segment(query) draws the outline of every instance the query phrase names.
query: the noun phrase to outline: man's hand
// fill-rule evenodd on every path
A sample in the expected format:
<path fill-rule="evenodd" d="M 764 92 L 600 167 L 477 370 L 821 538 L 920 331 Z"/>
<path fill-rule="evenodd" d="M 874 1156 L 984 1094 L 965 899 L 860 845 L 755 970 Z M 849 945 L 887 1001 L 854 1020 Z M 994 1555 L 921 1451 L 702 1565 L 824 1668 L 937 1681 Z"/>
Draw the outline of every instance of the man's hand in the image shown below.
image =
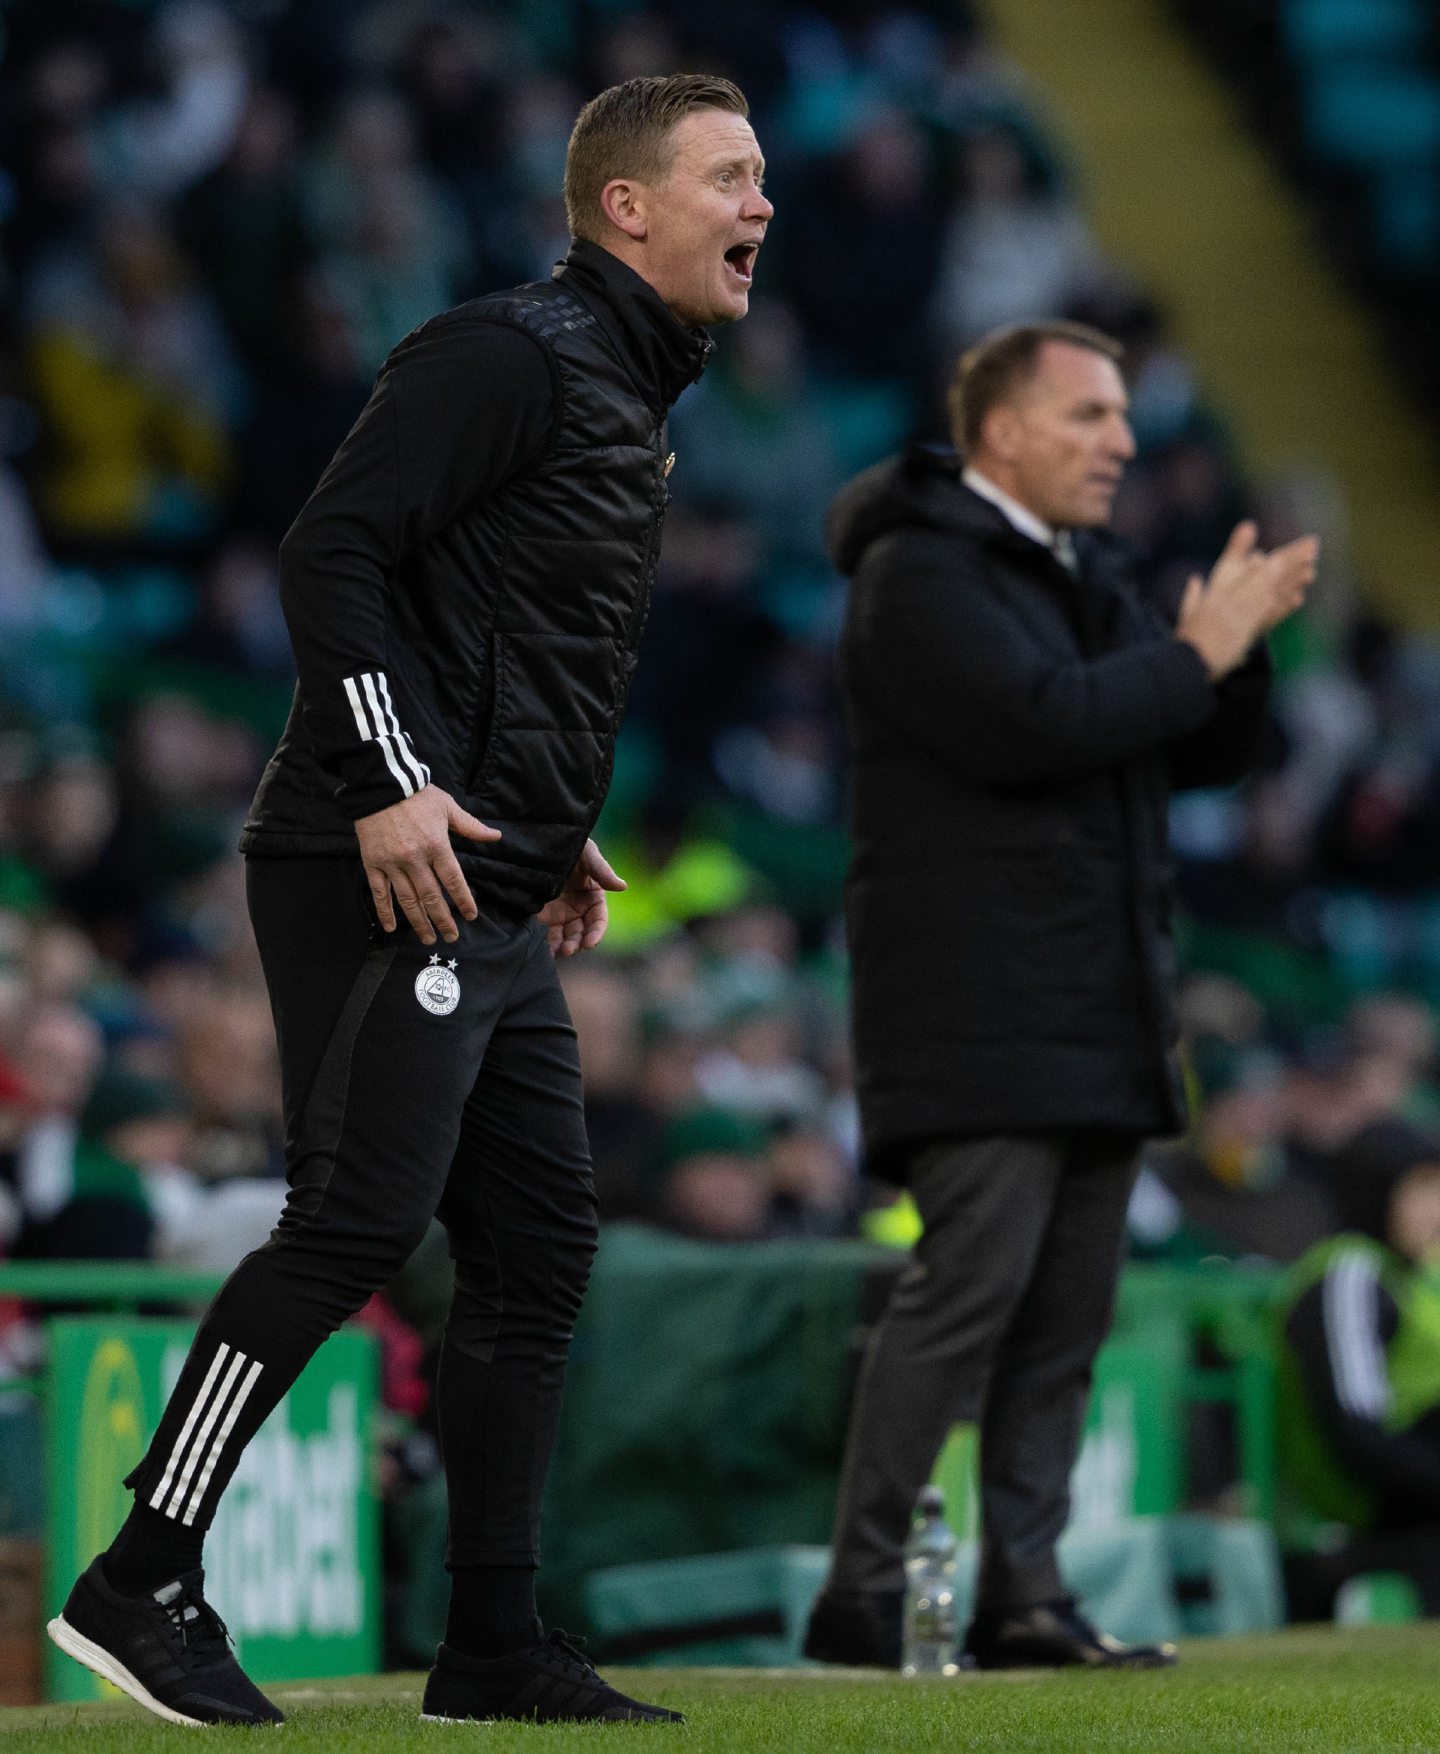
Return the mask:
<path fill-rule="evenodd" d="M 1270 594 L 1270 605 L 1261 626 L 1261 632 L 1266 633 L 1302 606 L 1317 571 L 1320 541 L 1318 536 L 1307 536 L 1296 539 L 1263 557 L 1265 579 Z"/>
<path fill-rule="evenodd" d="M 358 820 L 355 825 L 362 860 L 379 921 L 387 933 L 397 926 L 392 895 L 424 944 L 434 944 L 437 931 L 449 943 L 460 936 L 446 901 L 447 892 L 464 918 L 472 921 L 479 911 L 447 837 L 453 832 L 476 842 L 494 842 L 502 835 L 462 809 L 449 794 L 432 784 L 405 800 Z"/>
<path fill-rule="evenodd" d="M 1268 553 L 1256 547 L 1256 526 L 1247 520 L 1236 527 L 1207 581 L 1196 573 L 1188 581 L 1177 618 L 1176 635 L 1197 649 L 1213 681 L 1221 679 L 1243 661 L 1255 642 L 1300 606 L 1315 575 L 1319 548 L 1318 538 L 1307 535 Z"/>
<path fill-rule="evenodd" d="M 580 951 L 594 948 L 602 939 L 608 926 L 608 909 L 605 891 L 623 891 L 627 887 L 605 860 L 593 840 L 587 840 L 581 855 L 571 872 L 561 893 L 541 910 L 538 917 L 547 926 L 550 952 L 557 958 L 569 957 Z"/>

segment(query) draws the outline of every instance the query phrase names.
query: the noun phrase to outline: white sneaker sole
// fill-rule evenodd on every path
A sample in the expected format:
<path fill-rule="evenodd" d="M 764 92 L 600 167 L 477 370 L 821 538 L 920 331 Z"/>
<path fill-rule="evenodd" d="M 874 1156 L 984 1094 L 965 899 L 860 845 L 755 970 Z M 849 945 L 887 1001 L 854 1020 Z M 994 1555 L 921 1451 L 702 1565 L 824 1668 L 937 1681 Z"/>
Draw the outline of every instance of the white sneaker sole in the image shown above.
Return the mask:
<path fill-rule="evenodd" d="M 52 1641 L 63 1651 L 102 1678 L 118 1687 L 144 1708 L 168 1722 L 186 1727 L 211 1728 L 204 1721 L 185 1716 L 159 1702 L 143 1686 L 114 1656 L 80 1634 L 64 1620 L 62 1615 L 48 1622 L 47 1632 Z"/>
<path fill-rule="evenodd" d="M 208 1729 L 218 1726 L 182 1714 L 156 1700 L 143 1686 L 113 1655 L 80 1634 L 64 1620 L 63 1615 L 49 1621 L 45 1630 L 59 1648 L 103 1679 L 118 1687 L 137 1703 L 163 1720 L 180 1726 Z M 281 1724 L 261 1724 L 237 1727 L 281 1728 Z"/>
<path fill-rule="evenodd" d="M 491 1727 L 503 1721 L 524 1722 L 528 1720 L 514 1720 L 463 1718 L 459 1719 L 453 1717 L 421 1712 L 420 1721 L 430 1723 L 484 1727 Z M 569 1720 L 572 1724 L 589 1720 Z"/>

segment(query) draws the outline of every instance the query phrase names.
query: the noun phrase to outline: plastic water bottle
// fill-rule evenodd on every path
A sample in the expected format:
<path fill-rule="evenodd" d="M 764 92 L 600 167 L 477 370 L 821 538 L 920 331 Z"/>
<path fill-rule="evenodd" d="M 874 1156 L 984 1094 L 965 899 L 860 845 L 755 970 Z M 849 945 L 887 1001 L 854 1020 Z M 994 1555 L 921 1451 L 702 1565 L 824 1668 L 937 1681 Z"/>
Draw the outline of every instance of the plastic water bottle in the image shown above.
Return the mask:
<path fill-rule="evenodd" d="M 956 1540 L 945 1520 L 943 1495 L 937 1487 L 926 1486 L 918 1497 L 912 1528 L 905 1549 L 905 1590 L 903 1628 L 902 1673 L 908 1677 L 927 1674 L 954 1675 L 959 1672 L 956 1657 L 957 1632 L 954 1587 Z"/>

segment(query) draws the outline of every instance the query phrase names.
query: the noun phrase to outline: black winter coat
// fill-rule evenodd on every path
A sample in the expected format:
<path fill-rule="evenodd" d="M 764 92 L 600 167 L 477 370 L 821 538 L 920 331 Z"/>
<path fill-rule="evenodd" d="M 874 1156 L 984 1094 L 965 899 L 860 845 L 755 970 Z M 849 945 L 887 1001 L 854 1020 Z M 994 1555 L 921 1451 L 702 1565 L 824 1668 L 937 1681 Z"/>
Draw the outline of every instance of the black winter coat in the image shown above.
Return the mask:
<path fill-rule="evenodd" d="M 249 856 L 356 856 L 354 820 L 406 798 L 432 780 L 504 837 L 483 847 L 459 838 L 453 845 L 481 907 L 524 916 L 557 894 L 600 810 L 651 592 L 667 495 L 666 411 L 703 368 L 712 347 L 703 331 L 685 328 L 642 278 L 600 247 L 578 240 L 552 280 L 477 299 L 420 326 L 391 353 L 369 404 L 281 545 L 281 596 L 300 674 L 290 721 L 259 788 L 241 844 Z"/>
<path fill-rule="evenodd" d="M 1172 788 L 1232 782 L 1251 763 L 1262 727 L 1269 669 L 1263 648 L 1218 686 L 1135 583 L 1121 543 L 1106 534 L 1079 534 L 1080 579 L 962 483 L 955 452 L 922 447 L 858 476 L 832 506 L 829 533 L 837 566 L 853 578 L 840 660 L 853 760 L 850 793 L 854 855 L 846 891 L 858 1094 L 870 1168 L 902 1179 L 906 1143 L 933 1136 L 1110 1129 L 1136 1135 L 1173 1133 L 1183 1125 L 1184 1099 L 1176 1064 L 1167 808 Z"/>

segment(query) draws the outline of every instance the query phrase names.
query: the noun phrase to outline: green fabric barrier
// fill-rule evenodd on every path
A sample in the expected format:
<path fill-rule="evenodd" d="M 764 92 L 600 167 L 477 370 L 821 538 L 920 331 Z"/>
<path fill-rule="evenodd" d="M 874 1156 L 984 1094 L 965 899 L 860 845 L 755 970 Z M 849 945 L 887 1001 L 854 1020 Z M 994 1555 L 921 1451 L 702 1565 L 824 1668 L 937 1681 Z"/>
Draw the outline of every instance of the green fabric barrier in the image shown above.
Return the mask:
<path fill-rule="evenodd" d="M 579 1326 L 545 1515 L 541 1585 L 545 1611 L 562 1624 L 586 1624 L 585 1579 L 617 1565 L 828 1541 L 856 1359 L 855 1340 L 865 1274 L 888 1256 L 863 1244 L 710 1245 L 684 1241 L 637 1226 L 613 1226 L 605 1235 Z M 1123 1277 L 1114 1332 L 1098 1363 L 1084 1458 L 1076 1476 L 1077 1523 L 1174 1514 L 1184 1505 L 1185 1417 L 1189 1402 L 1219 1398 L 1235 1405 L 1247 1504 L 1263 1514 L 1273 1500 L 1273 1400 L 1269 1359 L 1258 1347 L 1275 1278 L 1271 1272 L 1137 1267 Z M 1201 1372 L 1193 1363 L 1201 1335 L 1214 1344 L 1222 1364 Z M 958 1532 L 973 1532 L 973 1523 L 960 1514 Z"/>
<path fill-rule="evenodd" d="M 444 1568 L 448 1531 L 448 1499 L 444 1476 L 439 1473 L 421 1482 L 391 1506 L 392 1537 L 388 1562 L 394 1567 L 392 1635 L 403 1658 L 415 1667 L 431 1665 L 438 1644 L 443 1640 L 449 1604 L 449 1580 Z"/>
<path fill-rule="evenodd" d="M 579 1330 L 546 1513 L 542 1589 L 547 1611 L 564 1623 L 586 1624 L 592 1611 L 585 1580 L 613 1568 L 746 1550 L 791 1549 L 828 1540 L 852 1383 L 855 1332 L 865 1272 L 886 1253 L 851 1244 L 707 1245 L 681 1241 L 635 1226 L 616 1226 L 605 1235 Z M 1267 1271 L 1141 1268 L 1124 1274 L 1113 1336 L 1101 1355 L 1076 1490 L 1077 1518 L 1109 1530 L 1120 1521 L 1173 1515 L 1184 1503 L 1185 1408 L 1196 1398 L 1234 1402 L 1251 1500 L 1271 1499 L 1269 1376 L 1252 1351 L 1275 1280 Z M 1227 1604 L 1236 1589 L 1247 1613 L 1268 1624 L 1264 1586 L 1217 1585 L 1212 1578 L 1200 1595 L 1212 1618 L 1243 1613 Z M 1201 1372 L 1192 1364 L 1198 1334 L 1215 1341 L 1224 1367 Z M 958 1533 L 975 1531 L 960 1490 L 951 1496 Z M 947 1458 L 957 1479 L 968 1470 L 964 1440 Z M 1231 1554 L 1223 1538 L 1215 1564 L 1233 1569 Z"/>
<path fill-rule="evenodd" d="M 542 1588 L 546 1612 L 563 1625 L 584 1619 L 583 1579 L 590 1573 L 636 1559 L 658 1560 L 741 1548 L 828 1540 L 850 1396 L 850 1358 L 870 1249 L 861 1243 L 701 1245 L 635 1226 L 617 1225 L 606 1231 L 577 1330 L 544 1517 Z"/>
<path fill-rule="evenodd" d="M 589 1617 L 586 1580 L 619 1567 L 772 1549 L 792 1555 L 828 1541 L 857 1355 L 856 1342 L 871 1271 L 893 1272 L 894 1253 L 854 1242 L 707 1246 L 635 1226 L 612 1226 L 606 1231 L 579 1326 L 545 1515 L 542 1600 L 551 1622 L 583 1629 Z M 1184 1501 L 1185 1414 L 1193 1402 L 1218 1399 L 1234 1405 L 1243 1481 L 1250 1506 L 1265 1514 L 1274 1500 L 1273 1362 L 1269 1353 L 1275 1273 L 1227 1266 L 1184 1269 L 1140 1265 L 1122 1278 L 1114 1333 L 1098 1364 L 1084 1459 L 1076 1477 L 1077 1515 L 1109 1527 L 1117 1518 L 1175 1512 Z M 0 1264 L 0 1295 L 124 1308 L 166 1300 L 202 1303 L 216 1287 L 216 1277 L 110 1263 Z M 402 1638 L 418 1661 L 427 1661 L 444 1626 L 445 1488 L 437 1478 L 395 1506 Z M 1169 1569 L 1181 1578 L 1181 1620 L 1187 1629 L 1238 1629 L 1239 1619 L 1264 1621 L 1266 1590 L 1253 1538 L 1227 1532 L 1207 1537 L 1216 1552 L 1203 1576 L 1190 1575 L 1197 1536 L 1170 1535 Z M 964 1433 L 941 1464 L 957 1533 L 974 1533 L 965 1492 L 971 1469 Z M 798 1560 L 764 1574 L 781 1578 L 750 1594 L 784 1598 Z M 16 1524 L 33 1520 L 33 1508 L 15 1503 L 5 1513 Z M 1196 1368 L 1200 1342 L 1210 1343 L 1216 1363 Z"/>
<path fill-rule="evenodd" d="M 586 1617 L 605 1660 L 659 1666 L 722 1666 L 789 1667 L 801 1662 L 800 1649 L 810 1608 L 824 1580 L 830 1555 L 827 1547 L 786 1545 L 608 1568 L 593 1575 L 586 1587 Z"/>

